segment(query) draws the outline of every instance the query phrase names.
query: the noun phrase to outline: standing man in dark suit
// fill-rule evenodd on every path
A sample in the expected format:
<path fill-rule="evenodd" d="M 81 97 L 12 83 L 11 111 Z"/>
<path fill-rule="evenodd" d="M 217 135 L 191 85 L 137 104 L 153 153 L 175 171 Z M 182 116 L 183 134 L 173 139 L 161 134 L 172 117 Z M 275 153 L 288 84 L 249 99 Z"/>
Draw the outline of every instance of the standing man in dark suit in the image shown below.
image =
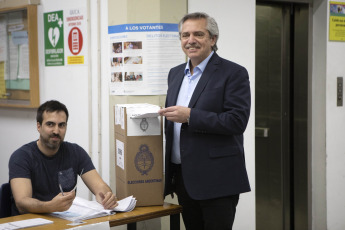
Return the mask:
<path fill-rule="evenodd" d="M 176 193 L 178 197 L 178 201 L 183 207 L 183 219 L 187 230 L 219 230 L 232 229 L 240 193 L 251 191 L 245 165 L 245 160 L 243 142 L 243 135 L 249 119 L 251 100 L 249 79 L 247 71 L 244 67 L 220 57 L 216 54 L 219 35 L 217 23 L 213 18 L 204 13 L 192 13 L 184 16 L 179 24 L 179 31 L 182 49 L 188 57 L 188 62 L 171 69 L 168 78 L 168 89 L 165 108 L 158 112 L 166 118 L 165 129 L 166 141 L 165 176 L 165 195 Z"/>

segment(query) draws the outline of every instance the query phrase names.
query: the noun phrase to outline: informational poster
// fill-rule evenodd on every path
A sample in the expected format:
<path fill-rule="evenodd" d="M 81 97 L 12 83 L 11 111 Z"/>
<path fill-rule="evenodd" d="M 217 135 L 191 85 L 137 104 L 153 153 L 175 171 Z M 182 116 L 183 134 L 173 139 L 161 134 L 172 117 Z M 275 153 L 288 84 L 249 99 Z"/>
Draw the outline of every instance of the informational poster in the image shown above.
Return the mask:
<path fill-rule="evenodd" d="M 19 79 L 29 79 L 29 56 L 28 37 L 28 33 L 25 29 L 21 31 L 13 31 L 11 36 L 12 42 L 11 40 L 10 44 L 13 44 L 16 50 L 16 56 L 16 72 L 15 76 Z M 12 56 L 14 55 L 9 55 Z"/>
<path fill-rule="evenodd" d="M 86 59 L 85 57 L 87 53 L 87 39 L 86 41 L 87 35 L 87 24 L 85 10 L 81 8 L 82 9 L 76 9 L 65 10 L 65 31 L 66 33 L 65 42 L 68 46 L 68 49 L 66 49 L 66 62 L 68 65 L 85 64 Z"/>
<path fill-rule="evenodd" d="M 7 61 L 7 31 L 6 29 L 7 25 L 6 21 L 7 21 L 5 17 L 0 15 L 0 62 L 3 61 Z"/>
<path fill-rule="evenodd" d="M 164 95 L 167 91 L 167 78 L 169 70 L 173 67 L 186 62 L 186 57 L 181 48 L 178 31 L 178 24 L 160 23 L 152 23 L 148 24 L 127 24 L 112 26 L 108 26 L 108 31 L 110 43 L 110 83 L 110 95 Z"/>
<path fill-rule="evenodd" d="M 5 98 L 6 98 L 6 92 L 5 73 L 5 64 L 7 60 L 7 42 L 6 23 L 6 19 L 4 16 L 0 16 L 0 99 Z"/>
<path fill-rule="evenodd" d="M 329 40 L 332 41 L 345 41 L 345 2 L 330 2 L 330 10 L 329 29 Z"/>
<path fill-rule="evenodd" d="M 63 15 L 63 11 L 56 11 L 54 12 L 44 13 L 44 33 L 45 51 L 44 49 L 45 55 L 45 66 L 64 66 L 64 28 Z"/>
<path fill-rule="evenodd" d="M 5 98 L 6 98 L 6 87 L 5 78 L 6 80 L 5 71 L 5 64 L 7 61 L 7 35 L 6 26 L 7 28 L 6 20 L 5 16 L 0 15 L 0 99 Z"/>
<path fill-rule="evenodd" d="M 1 59 L 5 61 L 4 67 L 5 65 L 4 80 L 10 80 L 6 83 L 8 88 L 15 89 L 21 89 L 25 90 L 29 89 L 29 61 L 28 38 L 28 32 L 24 25 L 23 16 L 24 18 L 23 12 L 16 12 L 8 14 L 8 21 L 2 18 L 0 23 L 2 28 L 5 30 L 0 32 L 2 40 L 0 47 L 0 55 Z M 24 79 L 28 81 L 22 81 L 20 86 L 17 84 L 19 79 Z"/>
<path fill-rule="evenodd" d="M 6 98 L 6 88 L 4 76 L 5 76 L 5 67 L 4 63 L 5 63 L 4 61 L 0 61 L 0 99 L 2 98 Z"/>

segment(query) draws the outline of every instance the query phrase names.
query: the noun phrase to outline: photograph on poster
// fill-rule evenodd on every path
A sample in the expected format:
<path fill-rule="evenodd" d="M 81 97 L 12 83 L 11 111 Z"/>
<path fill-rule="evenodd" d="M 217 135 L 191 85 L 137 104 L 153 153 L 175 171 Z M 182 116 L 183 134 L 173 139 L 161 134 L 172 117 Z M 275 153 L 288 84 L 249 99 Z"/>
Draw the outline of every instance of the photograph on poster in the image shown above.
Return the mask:
<path fill-rule="evenodd" d="M 340 14 L 345 14 L 345 5 L 341 4 L 330 4 L 330 11 L 331 13 Z"/>
<path fill-rule="evenodd" d="M 115 53 L 122 53 L 122 42 L 115 42 L 117 43 L 112 43 L 112 52 Z"/>
<path fill-rule="evenodd" d="M 143 80 L 142 73 L 140 72 L 125 72 L 125 81 L 141 81 Z"/>
<path fill-rule="evenodd" d="M 111 76 L 112 76 L 111 78 L 111 82 L 122 82 L 123 80 L 122 76 L 122 72 L 113 72 Z"/>
<path fill-rule="evenodd" d="M 138 49 L 142 49 L 142 42 L 128 41 L 130 42 L 124 42 L 124 48 L 125 50 Z"/>
<path fill-rule="evenodd" d="M 141 56 L 137 56 L 135 57 L 124 57 L 124 64 L 142 64 L 143 62 L 142 58 Z"/>
<path fill-rule="evenodd" d="M 114 67 L 122 66 L 123 62 L 122 64 L 122 57 L 113 57 L 111 60 L 111 66 Z"/>

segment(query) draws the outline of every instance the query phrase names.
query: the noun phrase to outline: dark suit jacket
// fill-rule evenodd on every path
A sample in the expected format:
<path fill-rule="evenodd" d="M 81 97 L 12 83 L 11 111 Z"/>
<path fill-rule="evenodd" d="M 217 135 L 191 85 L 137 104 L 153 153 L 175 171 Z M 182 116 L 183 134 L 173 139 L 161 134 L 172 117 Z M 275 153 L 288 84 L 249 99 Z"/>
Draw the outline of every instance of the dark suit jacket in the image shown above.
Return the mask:
<path fill-rule="evenodd" d="M 186 189 L 190 197 L 196 200 L 203 200 L 232 195 L 250 191 L 250 187 L 245 165 L 245 160 L 243 144 L 243 134 L 246 128 L 250 113 L 251 100 L 249 79 L 247 71 L 244 67 L 219 57 L 215 52 L 206 67 L 196 87 L 189 104 L 191 111 L 189 124 L 183 123 L 181 127 L 180 139 L 181 167 Z M 168 89 L 166 101 L 166 107 L 175 106 L 184 74 L 186 63 L 171 69 L 168 76 Z M 166 120 L 165 126 L 166 142 L 165 172 L 165 195 L 172 193 L 172 181 L 171 162 L 173 131 L 173 122 Z"/>

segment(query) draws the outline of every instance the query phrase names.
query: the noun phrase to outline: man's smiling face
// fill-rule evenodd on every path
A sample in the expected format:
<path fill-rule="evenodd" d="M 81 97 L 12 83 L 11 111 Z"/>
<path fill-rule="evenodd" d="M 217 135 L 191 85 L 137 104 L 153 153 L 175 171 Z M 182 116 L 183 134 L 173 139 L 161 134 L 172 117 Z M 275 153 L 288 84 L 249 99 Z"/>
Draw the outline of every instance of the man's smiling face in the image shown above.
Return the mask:
<path fill-rule="evenodd" d="M 181 40 L 181 45 L 184 52 L 190 59 L 192 63 L 193 68 L 199 64 L 208 57 L 208 56 L 212 51 L 212 47 L 215 43 L 216 40 L 215 37 L 211 37 L 206 27 L 207 23 L 206 19 L 202 18 L 200 19 L 189 19 L 185 21 L 182 25 L 180 36 Z"/>

